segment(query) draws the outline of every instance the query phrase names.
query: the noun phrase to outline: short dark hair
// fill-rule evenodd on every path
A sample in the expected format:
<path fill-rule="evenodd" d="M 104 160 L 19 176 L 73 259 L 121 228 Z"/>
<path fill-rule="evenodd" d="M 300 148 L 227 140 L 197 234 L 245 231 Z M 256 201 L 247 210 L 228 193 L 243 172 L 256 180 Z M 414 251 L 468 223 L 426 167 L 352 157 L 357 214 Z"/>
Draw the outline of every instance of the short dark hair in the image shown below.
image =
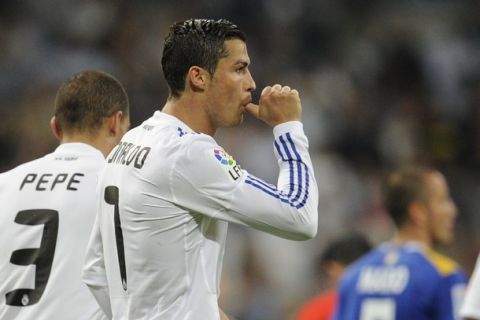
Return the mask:
<path fill-rule="evenodd" d="M 239 29 L 236 25 L 225 19 L 216 20 L 204 19 L 190 19 L 184 21 L 176 22 L 170 27 L 170 31 L 165 38 L 162 59 L 162 67 L 165 78 L 168 84 L 171 96 L 175 97 L 179 97 L 185 88 L 185 82 L 187 73 L 191 66 L 198 66 L 207 70 L 212 75 L 214 75 L 219 59 L 228 55 L 227 51 L 224 44 L 225 40 L 239 39 L 245 42 L 246 37 Z"/>
<path fill-rule="evenodd" d="M 86 70 L 75 74 L 62 84 L 57 93 L 55 101 L 55 115 L 58 126 L 61 132 L 69 132 L 94 133 L 101 126 L 103 119 L 110 116 L 117 111 L 123 111 L 127 117 L 129 114 L 129 103 L 127 94 L 121 83 L 111 75 L 107 73 L 95 70 Z"/>
<path fill-rule="evenodd" d="M 361 233 L 354 232 L 349 234 L 335 239 L 330 242 L 319 257 L 318 264 L 321 266 L 328 262 L 336 262 L 340 263 L 345 266 L 347 266 L 369 251 L 372 247 L 368 239 Z"/>
<path fill-rule="evenodd" d="M 382 198 L 384 207 L 397 227 L 401 226 L 407 221 L 408 213 L 408 208 L 411 203 L 417 201 L 426 201 L 428 196 L 428 188 L 426 180 L 427 175 L 438 171 L 432 168 L 417 166 L 409 166 L 407 167 L 400 168 L 390 173 L 383 182 L 382 191 Z"/>

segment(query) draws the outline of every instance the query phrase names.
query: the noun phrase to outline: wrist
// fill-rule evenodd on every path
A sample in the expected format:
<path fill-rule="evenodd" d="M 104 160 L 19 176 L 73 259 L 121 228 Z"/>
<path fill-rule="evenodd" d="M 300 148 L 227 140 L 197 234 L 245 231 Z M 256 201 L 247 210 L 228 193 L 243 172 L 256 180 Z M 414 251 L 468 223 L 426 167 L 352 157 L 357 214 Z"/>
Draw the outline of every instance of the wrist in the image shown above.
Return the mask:
<path fill-rule="evenodd" d="M 277 125 L 273 127 L 273 132 L 275 137 L 277 137 L 288 132 L 297 131 L 299 131 L 298 130 L 303 132 L 303 123 L 297 120 L 292 120 L 294 121 L 289 121 L 278 124 Z"/>

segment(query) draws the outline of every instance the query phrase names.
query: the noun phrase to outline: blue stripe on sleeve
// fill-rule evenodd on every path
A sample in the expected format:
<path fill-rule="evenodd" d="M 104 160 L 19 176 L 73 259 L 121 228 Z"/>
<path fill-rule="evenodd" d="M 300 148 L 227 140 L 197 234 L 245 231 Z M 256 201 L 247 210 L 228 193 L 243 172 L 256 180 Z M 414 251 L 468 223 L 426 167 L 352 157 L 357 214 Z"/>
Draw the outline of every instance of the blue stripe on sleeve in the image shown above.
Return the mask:
<path fill-rule="evenodd" d="M 305 204 L 308 198 L 309 194 L 309 180 L 310 180 L 309 176 L 308 167 L 303 163 L 301 164 L 305 167 L 306 181 L 306 187 L 305 192 L 303 198 L 304 199 L 300 202 L 300 206 L 303 207 Z"/>
<path fill-rule="evenodd" d="M 298 174 L 296 186 L 294 183 L 294 178 L 292 174 L 290 177 L 290 184 L 293 189 L 291 187 L 291 192 L 288 193 L 289 197 L 295 193 L 293 191 L 296 189 L 295 195 L 291 202 L 297 201 L 301 195 L 303 190 L 302 171 L 303 166 L 302 165 L 302 161 L 300 156 L 297 151 L 289 133 L 286 134 L 287 143 L 282 135 L 279 138 L 289 158 L 296 162 L 297 174 Z M 295 158 L 292 154 L 289 149 L 289 144 L 294 152 Z M 292 165 L 293 167 L 293 162 Z"/>
<path fill-rule="evenodd" d="M 292 201 L 297 201 L 300 197 L 304 188 L 303 189 L 304 185 L 302 178 L 302 170 L 304 167 L 306 172 L 308 169 L 302 160 L 302 159 L 296 148 L 294 143 L 289 132 L 288 134 L 287 132 L 286 137 L 288 142 L 292 149 L 292 150 L 295 155 L 297 162 L 298 180 L 297 178 L 298 183 L 298 187 L 297 192 L 295 196 Z M 308 183 L 308 178 L 307 181 Z"/>
<path fill-rule="evenodd" d="M 281 196 L 278 190 L 274 191 L 264 187 L 264 185 L 259 184 L 253 180 L 252 181 L 251 176 L 247 176 L 245 183 L 249 184 L 255 187 L 272 196 L 276 198 L 285 203 L 287 203 L 291 206 L 294 206 L 289 199 Z"/>
<path fill-rule="evenodd" d="M 290 133 L 287 133 L 287 138 L 291 145 L 294 153 L 298 158 L 301 162 L 302 164 L 305 169 L 305 173 L 306 177 L 305 178 L 306 182 L 306 186 L 305 193 L 303 199 L 300 203 L 303 206 L 306 202 L 308 198 L 309 194 L 309 188 L 310 180 L 308 167 L 306 165 L 302 160 L 300 155 L 297 150 L 295 145 L 291 137 Z"/>
<path fill-rule="evenodd" d="M 293 194 L 295 186 L 294 183 L 295 171 L 293 165 L 293 159 L 287 145 L 286 144 L 284 138 L 283 140 L 283 136 L 279 136 L 279 139 L 283 148 L 287 155 L 288 163 L 289 161 L 290 175 L 290 188 L 288 194 L 289 197 Z"/>
<path fill-rule="evenodd" d="M 248 175 L 248 178 L 252 180 L 254 182 L 272 191 L 272 192 L 276 192 L 279 193 L 280 196 L 288 198 L 287 197 L 287 196 L 283 191 L 276 189 L 278 188 L 274 185 L 267 183 L 260 179 L 252 175 Z"/>
<path fill-rule="evenodd" d="M 282 161 L 286 161 L 289 160 L 285 158 L 282 151 L 281 150 L 277 142 L 278 141 L 274 141 L 274 145 L 277 151 L 280 156 Z"/>
<path fill-rule="evenodd" d="M 293 162 L 291 158 L 289 153 L 288 148 L 286 149 L 287 155 L 287 157 L 284 157 L 284 153 L 283 153 L 279 144 L 278 144 L 276 140 L 274 143 L 278 153 L 283 161 L 288 161 L 289 165 L 289 167 L 290 173 L 289 171 L 290 177 L 289 182 L 290 186 L 288 194 L 290 197 L 294 190 L 294 173 Z M 285 142 L 283 140 L 281 136 L 280 137 L 280 141 L 281 141 L 283 146 L 285 146 Z"/>
<path fill-rule="evenodd" d="M 287 204 L 298 209 L 304 206 L 309 196 L 309 185 L 310 179 L 307 165 L 303 161 L 291 137 L 290 132 L 286 134 L 287 143 L 282 135 L 279 138 L 281 146 L 275 140 L 274 145 L 282 161 L 289 162 L 290 186 L 288 194 L 286 194 L 282 191 L 278 190 L 275 186 L 267 183 L 251 175 L 246 176 L 245 184 L 246 183 Z M 293 164 L 294 160 L 297 164 L 298 179 L 297 177 L 298 186 L 294 184 L 295 178 L 295 170 Z M 294 197 L 291 199 L 296 187 L 297 189 Z M 292 157 L 292 154 L 289 149 L 289 145 L 291 149 L 295 157 Z M 302 171 L 305 171 L 305 179 L 304 181 Z M 303 198 L 301 196 L 303 192 Z"/>

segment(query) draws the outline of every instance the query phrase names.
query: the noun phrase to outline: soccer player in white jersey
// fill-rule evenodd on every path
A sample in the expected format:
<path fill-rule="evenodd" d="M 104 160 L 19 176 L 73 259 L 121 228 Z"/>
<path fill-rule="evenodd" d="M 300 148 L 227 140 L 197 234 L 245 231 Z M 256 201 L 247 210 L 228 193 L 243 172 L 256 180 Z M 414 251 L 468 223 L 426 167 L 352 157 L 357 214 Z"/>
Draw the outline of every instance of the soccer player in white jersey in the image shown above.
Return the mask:
<path fill-rule="evenodd" d="M 20 166 L 0 175 L 0 202 L 2 206 L 0 219 L 0 319 L 45 319 L 80 320 L 105 319 L 105 315 L 88 289 L 80 279 L 86 248 L 96 212 L 96 187 L 99 171 L 103 168 L 106 156 L 118 142 L 129 126 L 129 105 L 127 95 L 122 85 L 112 75 L 92 70 L 87 70 L 74 75 L 61 86 L 55 99 L 55 114 L 51 121 L 51 129 L 61 143 L 54 152 Z"/>
<path fill-rule="evenodd" d="M 465 298 L 461 309 L 461 313 L 462 319 L 469 320 L 480 320 L 480 255 L 479 255 L 472 275 L 468 283 L 468 287 L 466 291 Z"/>
<path fill-rule="evenodd" d="M 112 313 L 114 319 L 213 320 L 227 318 L 218 306 L 219 286 L 228 223 L 241 224 L 288 239 L 306 240 L 316 236 L 318 193 L 308 149 L 308 142 L 301 123 L 301 104 L 298 92 L 286 86 L 275 85 L 264 88 L 258 106 L 251 103 L 251 95 L 256 87 L 249 70 L 250 61 L 243 33 L 233 24 L 225 20 L 192 19 L 173 24 L 165 40 L 162 61 L 163 71 L 170 90 L 170 95 L 162 110 L 155 113 L 139 126 L 129 131 L 107 158 L 107 164 L 99 182 L 100 191 L 99 212 L 90 243 L 83 277 L 105 310 Z M 244 112 L 249 112 L 273 127 L 273 149 L 278 160 L 279 174 L 277 185 L 266 183 L 244 169 L 212 138 L 218 128 L 235 126 L 242 122 Z"/>

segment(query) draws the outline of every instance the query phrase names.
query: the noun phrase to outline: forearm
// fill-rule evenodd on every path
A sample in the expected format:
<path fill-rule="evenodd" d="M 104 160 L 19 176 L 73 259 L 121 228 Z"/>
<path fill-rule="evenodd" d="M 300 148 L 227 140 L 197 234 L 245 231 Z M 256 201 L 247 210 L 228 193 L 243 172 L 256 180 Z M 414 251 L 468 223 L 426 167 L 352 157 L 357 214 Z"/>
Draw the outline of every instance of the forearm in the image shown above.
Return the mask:
<path fill-rule="evenodd" d="M 274 128 L 275 142 L 275 153 L 279 163 L 279 176 L 277 186 L 270 185 L 258 178 L 248 173 L 244 174 L 244 186 L 237 188 L 230 201 L 230 211 L 226 213 L 232 216 L 237 216 L 246 224 L 257 229 L 268 232 L 281 237 L 296 240 L 303 240 L 311 238 L 316 234 L 318 219 L 318 188 L 314 175 L 311 160 L 308 151 L 308 143 L 300 122 L 291 122 Z"/>

